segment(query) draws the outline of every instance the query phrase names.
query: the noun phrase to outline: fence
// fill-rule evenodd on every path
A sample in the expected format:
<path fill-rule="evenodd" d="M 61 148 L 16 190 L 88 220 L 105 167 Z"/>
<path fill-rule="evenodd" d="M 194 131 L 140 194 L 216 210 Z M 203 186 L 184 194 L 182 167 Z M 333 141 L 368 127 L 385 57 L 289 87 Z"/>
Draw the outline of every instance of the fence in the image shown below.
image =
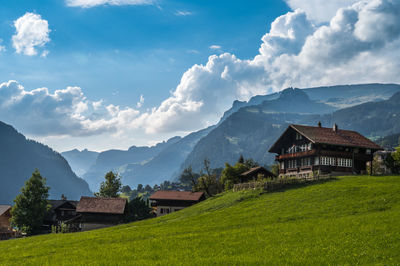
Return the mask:
<path fill-rule="evenodd" d="M 247 183 L 234 184 L 233 191 L 247 190 L 252 189 L 262 189 L 267 191 L 271 191 L 279 189 L 293 185 L 300 184 L 311 183 L 323 180 L 327 180 L 332 178 L 331 175 L 320 175 L 315 177 L 301 178 L 278 178 L 273 180 L 263 181 L 255 181 Z"/>

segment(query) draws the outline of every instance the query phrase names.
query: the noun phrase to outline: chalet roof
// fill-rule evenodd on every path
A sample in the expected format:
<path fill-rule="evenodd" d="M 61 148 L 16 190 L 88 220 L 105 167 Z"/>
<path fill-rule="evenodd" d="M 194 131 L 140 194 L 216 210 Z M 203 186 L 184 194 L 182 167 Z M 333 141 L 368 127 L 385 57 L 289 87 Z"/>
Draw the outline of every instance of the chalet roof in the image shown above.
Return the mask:
<path fill-rule="evenodd" d="M 168 191 L 161 190 L 157 191 L 153 194 L 150 197 L 151 200 L 172 200 L 191 201 L 199 201 L 200 199 L 204 194 L 204 192 L 200 192 L 182 191 Z"/>
<path fill-rule="evenodd" d="M 13 207 L 9 205 L 0 205 L 0 216 L 2 215 L 10 209 Z"/>
<path fill-rule="evenodd" d="M 282 137 L 290 128 L 296 131 L 312 142 L 318 144 L 325 144 L 345 146 L 374 149 L 375 150 L 381 150 L 382 148 L 378 145 L 370 140 L 359 133 L 355 131 L 339 129 L 335 130 L 333 128 L 319 127 L 300 125 L 295 125 L 291 124 L 288 128 L 269 150 L 269 152 L 274 152 L 277 145 Z"/>
<path fill-rule="evenodd" d="M 247 176 L 255 174 L 260 172 L 264 172 L 269 174 L 269 175 L 273 176 L 273 174 L 269 171 L 263 167 L 261 166 L 257 166 L 259 167 L 254 167 L 245 172 L 240 175 L 243 176 Z"/>
<path fill-rule="evenodd" d="M 78 213 L 97 213 L 118 214 L 124 214 L 127 201 L 125 198 L 104 198 L 88 197 L 82 196 L 77 206 L 76 211 Z"/>
<path fill-rule="evenodd" d="M 51 209 L 56 209 L 60 207 L 61 206 L 66 203 L 70 203 L 72 205 L 76 207 L 77 206 L 79 201 L 65 200 L 48 200 L 49 204 L 51 205 Z"/>

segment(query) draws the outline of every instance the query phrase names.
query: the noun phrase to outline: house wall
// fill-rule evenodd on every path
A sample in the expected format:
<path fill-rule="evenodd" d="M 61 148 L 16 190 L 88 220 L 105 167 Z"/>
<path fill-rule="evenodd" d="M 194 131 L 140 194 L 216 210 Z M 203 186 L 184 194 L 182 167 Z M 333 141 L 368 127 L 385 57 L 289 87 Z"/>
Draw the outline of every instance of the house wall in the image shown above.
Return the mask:
<path fill-rule="evenodd" d="M 10 224 L 11 214 L 9 209 L 8 211 L 7 211 L 0 216 L 0 228 L 4 228 L 6 229 L 10 228 Z"/>
<path fill-rule="evenodd" d="M 117 224 L 109 224 L 97 223 L 81 222 L 80 225 L 81 231 L 87 231 L 97 229 L 109 227 Z"/>
<path fill-rule="evenodd" d="M 157 216 L 161 216 L 177 211 L 184 209 L 186 207 L 178 206 L 157 206 L 156 214 Z"/>

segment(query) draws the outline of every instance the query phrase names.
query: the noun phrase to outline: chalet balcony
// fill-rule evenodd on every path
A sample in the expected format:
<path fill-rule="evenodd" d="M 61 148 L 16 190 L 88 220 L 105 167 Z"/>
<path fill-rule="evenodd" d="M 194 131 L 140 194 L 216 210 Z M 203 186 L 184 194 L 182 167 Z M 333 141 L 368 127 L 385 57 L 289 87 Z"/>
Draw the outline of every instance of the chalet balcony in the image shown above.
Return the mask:
<path fill-rule="evenodd" d="M 315 149 L 307 151 L 302 152 L 292 153 L 290 153 L 281 155 L 277 155 L 275 158 L 276 161 L 281 161 L 279 160 L 287 159 L 303 157 L 309 156 L 317 154 L 317 150 Z"/>

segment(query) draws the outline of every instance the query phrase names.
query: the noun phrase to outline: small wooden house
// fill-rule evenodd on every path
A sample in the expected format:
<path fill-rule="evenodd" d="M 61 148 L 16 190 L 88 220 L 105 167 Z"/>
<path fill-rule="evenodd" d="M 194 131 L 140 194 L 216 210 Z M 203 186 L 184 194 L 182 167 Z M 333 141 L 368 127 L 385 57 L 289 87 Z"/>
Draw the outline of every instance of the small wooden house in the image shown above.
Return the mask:
<path fill-rule="evenodd" d="M 108 198 L 86 197 L 81 197 L 76 209 L 76 213 L 80 216 L 80 227 L 82 231 L 83 231 L 101 228 L 119 224 L 123 222 L 124 215 L 127 209 L 127 199 L 123 198 Z"/>
<path fill-rule="evenodd" d="M 257 180 L 259 176 L 263 176 L 265 178 L 274 178 L 275 176 L 275 175 L 263 167 L 262 166 L 258 166 L 250 169 L 247 171 L 241 174 L 240 179 L 241 179 L 241 183 L 250 182 L 248 181 L 253 181 Z"/>
<path fill-rule="evenodd" d="M 0 240 L 8 239 L 14 235 L 14 233 L 11 227 L 11 221 L 10 223 L 11 215 L 11 210 L 12 206 L 8 205 L 0 205 Z"/>
<path fill-rule="evenodd" d="M 156 192 L 150 196 L 151 205 L 155 210 L 156 216 L 160 216 L 174 212 L 190 206 L 199 202 L 205 199 L 205 196 L 203 192 L 179 191 L 165 191 L 161 190 Z"/>
<path fill-rule="evenodd" d="M 381 147 L 359 133 L 354 131 L 339 129 L 336 124 L 331 128 L 322 127 L 320 122 L 317 126 L 290 125 L 268 151 L 277 154 L 275 159 L 279 164 L 279 174 L 282 175 L 306 178 L 315 173 L 322 174 L 337 174 L 366 173 L 366 163 L 372 161 L 374 152 L 382 149 Z"/>
<path fill-rule="evenodd" d="M 44 220 L 44 229 L 48 231 L 51 231 L 51 226 L 53 225 L 58 226 L 63 222 L 69 221 L 71 219 L 77 216 L 76 211 L 76 207 L 78 203 L 78 201 L 66 200 L 49 200 L 50 209 L 47 213 Z"/>

